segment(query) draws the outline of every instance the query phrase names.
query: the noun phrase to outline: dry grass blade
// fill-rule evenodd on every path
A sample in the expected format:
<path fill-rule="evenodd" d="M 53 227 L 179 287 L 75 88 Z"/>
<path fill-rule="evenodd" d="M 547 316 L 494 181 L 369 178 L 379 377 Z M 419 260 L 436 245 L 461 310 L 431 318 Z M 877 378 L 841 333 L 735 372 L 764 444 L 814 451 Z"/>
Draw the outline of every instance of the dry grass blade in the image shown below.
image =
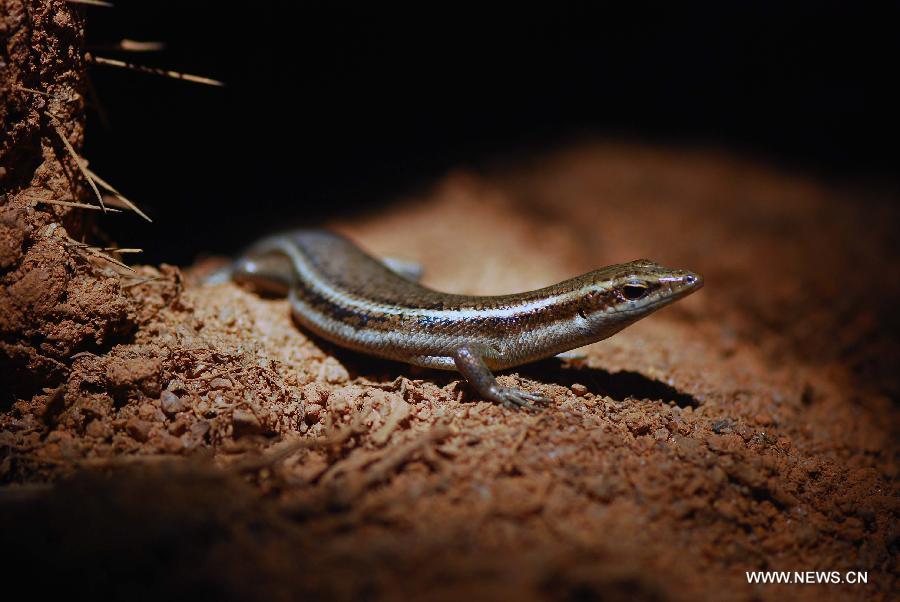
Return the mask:
<path fill-rule="evenodd" d="M 50 93 L 22 86 L 14 85 L 12 88 L 19 91 L 35 94 L 55 99 L 61 101 L 66 100 L 61 97 Z"/>
<path fill-rule="evenodd" d="M 87 168 L 82 159 L 71 145 L 61 127 L 54 121 L 53 125 L 54 129 L 70 154 L 81 172 L 89 183 L 99 201 L 101 209 L 106 213 L 107 210 L 99 190 L 90 175 Z"/>
<path fill-rule="evenodd" d="M 164 50 L 166 46 L 164 42 L 158 41 L 141 41 L 128 39 L 124 39 L 119 42 L 118 46 L 120 50 L 130 52 L 158 52 Z"/>
<path fill-rule="evenodd" d="M 146 277 L 142 278 L 136 275 L 130 275 L 127 277 L 137 278 L 137 280 L 128 284 L 120 285 L 124 288 L 130 288 L 142 285 L 147 283 L 164 281 L 166 279 L 159 277 L 155 276 L 151 277 Z"/>
<path fill-rule="evenodd" d="M 128 199 L 123 195 L 119 191 L 89 168 L 86 168 L 88 172 L 98 184 L 111 193 L 127 207 L 139 215 L 147 221 L 152 223 L 152 219 L 143 212 L 135 203 Z"/>
<path fill-rule="evenodd" d="M 104 247 L 99 250 L 106 252 L 127 253 L 140 253 L 144 251 L 139 248 L 128 248 L 108 247 Z"/>
<path fill-rule="evenodd" d="M 103 249 L 73 239 L 65 235 L 63 242 L 64 245 L 74 248 L 88 256 L 87 259 L 93 258 L 102 259 L 126 270 L 132 273 L 136 273 L 133 268 L 115 258 L 105 253 Z"/>
<path fill-rule="evenodd" d="M 166 44 L 160 41 L 142 41 L 127 39 L 123 39 L 118 42 L 104 45 L 92 46 L 97 50 L 104 50 L 126 52 L 159 52 L 165 50 Z"/>
<path fill-rule="evenodd" d="M 108 255 L 99 249 L 95 247 L 88 247 L 84 249 L 84 250 L 94 256 L 114 264 L 133 273 L 135 270 L 131 267 L 124 263 Z"/>
<path fill-rule="evenodd" d="M 101 207 L 89 204 L 75 202 L 55 200 L 53 199 L 39 199 L 35 202 L 62 206 L 80 208 L 94 210 L 102 210 Z M 121 210 L 110 208 L 106 208 L 107 212 L 119 213 Z"/>
<path fill-rule="evenodd" d="M 146 73 L 208 85 L 221 87 L 225 85 L 224 82 L 210 78 L 163 69 L 133 64 L 120 60 L 86 54 L 86 58 L 94 64 L 111 66 L 133 70 Z"/>
<path fill-rule="evenodd" d="M 79 4 L 109 8 L 113 8 L 114 6 L 112 3 L 101 0 L 66 0 L 66 2 L 75 4 Z"/>

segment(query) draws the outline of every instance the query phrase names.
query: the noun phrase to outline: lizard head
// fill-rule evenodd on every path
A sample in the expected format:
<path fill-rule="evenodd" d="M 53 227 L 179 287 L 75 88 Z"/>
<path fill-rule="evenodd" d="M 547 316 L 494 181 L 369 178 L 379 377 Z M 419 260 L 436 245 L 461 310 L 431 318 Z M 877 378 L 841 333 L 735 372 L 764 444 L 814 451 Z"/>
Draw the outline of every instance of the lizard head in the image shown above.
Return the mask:
<path fill-rule="evenodd" d="M 646 259 L 642 259 L 623 264 L 614 265 L 591 273 L 583 291 L 579 311 L 580 316 L 585 320 L 589 328 L 607 337 L 654 311 L 679 299 L 703 287 L 703 277 L 690 271 L 668 268 Z"/>
<path fill-rule="evenodd" d="M 289 290 L 294 283 L 295 275 L 289 259 L 285 254 L 276 252 L 268 252 L 266 253 L 248 253 L 234 262 L 231 272 L 231 278 L 237 283 L 248 287 L 259 294 L 266 296 L 282 297 L 287 295 Z"/>

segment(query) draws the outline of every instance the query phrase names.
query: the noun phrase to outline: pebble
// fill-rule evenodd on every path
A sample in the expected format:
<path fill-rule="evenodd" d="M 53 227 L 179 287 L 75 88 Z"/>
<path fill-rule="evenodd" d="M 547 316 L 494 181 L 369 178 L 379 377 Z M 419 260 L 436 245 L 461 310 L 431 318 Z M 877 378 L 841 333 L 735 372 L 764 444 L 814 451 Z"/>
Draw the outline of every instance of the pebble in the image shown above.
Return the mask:
<path fill-rule="evenodd" d="M 588 392 L 588 388 L 584 385 L 579 383 L 575 383 L 570 387 L 573 393 L 578 396 L 583 396 Z"/>
<path fill-rule="evenodd" d="M 209 387 L 212 389 L 226 389 L 232 387 L 232 382 L 226 378 L 219 377 L 212 379 L 209 383 Z"/>
<path fill-rule="evenodd" d="M 140 419 L 132 418 L 127 421 L 125 427 L 126 432 L 135 440 L 141 442 L 146 442 L 149 438 L 149 434 L 152 427 L 151 423 Z"/>
<path fill-rule="evenodd" d="M 161 408 L 163 412 L 170 416 L 172 416 L 188 409 L 188 405 L 178 396 L 174 393 L 168 390 L 162 392 L 160 399 Z"/>

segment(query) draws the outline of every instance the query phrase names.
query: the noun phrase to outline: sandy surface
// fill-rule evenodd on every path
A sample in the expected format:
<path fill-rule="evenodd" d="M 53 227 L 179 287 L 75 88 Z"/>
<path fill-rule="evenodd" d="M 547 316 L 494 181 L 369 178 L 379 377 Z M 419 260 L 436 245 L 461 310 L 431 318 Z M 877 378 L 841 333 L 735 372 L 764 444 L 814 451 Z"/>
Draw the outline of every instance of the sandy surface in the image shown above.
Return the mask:
<path fill-rule="evenodd" d="M 544 598 L 775 599 L 785 595 L 813 599 L 886 599 L 896 585 L 897 380 L 891 364 L 897 345 L 890 312 L 898 290 L 896 275 L 880 272 L 896 216 L 886 203 L 853 204 L 854 194 L 729 158 L 603 144 L 565 152 L 491 175 L 451 174 L 431 192 L 372 215 L 333 224 L 375 254 L 418 260 L 426 265 L 426 283 L 451 292 L 498 293 L 541 286 L 597 266 L 644 256 L 701 272 L 708 282 L 703 291 L 588 349 L 585 361 L 547 361 L 503 375 L 502 380 L 552 397 L 553 407 L 539 413 L 513 411 L 477 400 L 453 373 L 424 371 L 335 349 L 298 331 L 283 300 L 265 300 L 230 284 L 202 288 L 193 282 L 210 264 L 183 275 L 175 268 L 142 268 L 138 278 L 108 277 L 130 304 L 135 330 L 106 348 L 75 354 L 57 387 L 15 400 L 0 415 L 3 457 L 0 476 L 7 483 L 55 483 L 49 488 L 8 486 L 3 541 L 73 577 L 102 564 L 101 587 L 141 586 L 162 594 L 185 588 L 270 600 L 300 592 L 324 596 L 391 598 L 406 595 Z M 744 570 L 868 570 L 868 586 L 750 586 Z M 67 303 L 79 298 L 68 283 Z"/>

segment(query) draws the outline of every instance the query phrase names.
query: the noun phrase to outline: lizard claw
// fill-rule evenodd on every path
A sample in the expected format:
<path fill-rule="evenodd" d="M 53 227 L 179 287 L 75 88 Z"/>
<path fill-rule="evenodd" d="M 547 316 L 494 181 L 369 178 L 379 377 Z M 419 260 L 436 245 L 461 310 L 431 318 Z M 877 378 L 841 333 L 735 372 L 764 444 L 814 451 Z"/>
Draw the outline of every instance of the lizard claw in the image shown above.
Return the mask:
<path fill-rule="evenodd" d="M 513 388 L 503 388 L 499 387 L 492 391 L 490 397 L 508 407 L 513 408 L 519 407 L 531 410 L 538 410 L 536 404 L 548 404 L 552 402 L 543 396 Z"/>

